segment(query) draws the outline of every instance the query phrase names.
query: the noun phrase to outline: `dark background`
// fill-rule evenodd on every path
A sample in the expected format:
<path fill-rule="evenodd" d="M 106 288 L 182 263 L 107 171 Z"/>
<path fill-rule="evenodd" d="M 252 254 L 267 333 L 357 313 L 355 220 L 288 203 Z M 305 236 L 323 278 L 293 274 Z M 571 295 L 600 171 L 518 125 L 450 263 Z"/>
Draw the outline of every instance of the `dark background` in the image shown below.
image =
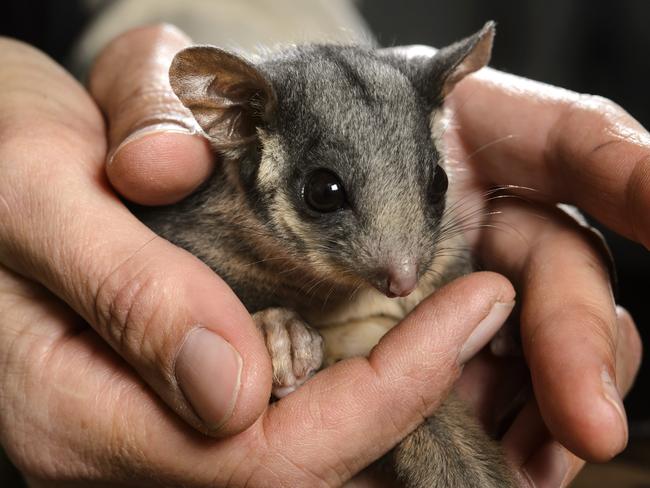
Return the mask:
<path fill-rule="evenodd" d="M 496 68 L 578 91 L 603 95 L 619 103 L 646 126 L 650 128 L 650 98 L 648 91 L 650 76 L 650 2 L 643 0 L 624 0 L 617 2 L 601 0 L 550 0 L 508 1 L 462 0 L 446 1 L 424 0 L 367 0 L 360 5 L 371 27 L 383 45 L 410 44 L 445 45 L 477 30 L 487 20 L 492 19 L 498 22 L 498 31 L 492 64 Z M 44 50 L 64 64 L 71 46 L 88 19 L 77 0 L 23 0 L 3 2 L 0 18 L 0 34 L 20 38 Z M 619 301 L 634 315 L 646 345 L 650 344 L 648 290 L 645 279 L 650 276 L 650 253 L 635 244 L 608 233 L 607 237 L 613 248 L 619 271 Z M 631 435 L 650 429 L 650 399 L 647 392 L 650 385 L 650 365 L 646 362 L 626 403 L 632 421 Z"/>

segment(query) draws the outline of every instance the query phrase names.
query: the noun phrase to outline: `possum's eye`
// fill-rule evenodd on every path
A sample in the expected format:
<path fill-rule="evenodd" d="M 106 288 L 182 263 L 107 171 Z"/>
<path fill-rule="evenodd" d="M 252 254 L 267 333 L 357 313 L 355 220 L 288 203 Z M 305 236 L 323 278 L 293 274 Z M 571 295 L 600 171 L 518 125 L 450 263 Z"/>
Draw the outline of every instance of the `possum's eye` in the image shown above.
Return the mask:
<path fill-rule="evenodd" d="M 345 192 L 340 180 L 337 175 L 330 171 L 323 169 L 318 169 L 309 175 L 303 191 L 303 197 L 306 203 L 314 210 L 321 213 L 333 212 L 344 207 L 346 202 Z"/>
<path fill-rule="evenodd" d="M 448 187 L 448 179 L 446 173 L 442 167 L 438 166 L 435 171 L 433 182 L 431 188 L 431 201 L 435 204 L 440 203 L 443 199 L 447 191 Z"/>

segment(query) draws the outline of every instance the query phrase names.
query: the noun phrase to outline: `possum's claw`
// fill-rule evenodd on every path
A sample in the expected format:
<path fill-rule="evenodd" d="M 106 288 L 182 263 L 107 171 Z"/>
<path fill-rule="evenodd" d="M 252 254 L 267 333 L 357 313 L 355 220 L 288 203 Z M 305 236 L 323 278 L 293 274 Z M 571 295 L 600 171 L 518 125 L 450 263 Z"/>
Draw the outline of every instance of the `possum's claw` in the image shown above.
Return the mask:
<path fill-rule="evenodd" d="M 281 398 L 292 392 L 314 374 L 321 367 L 323 360 L 323 339 L 318 332 L 303 321 L 299 315 L 292 311 L 284 308 L 269 308 L 253 314 L 254 321 L 264 335 L 267 348 L 272 360 L 273 370 L 273 395 L 277 398 Z"/>

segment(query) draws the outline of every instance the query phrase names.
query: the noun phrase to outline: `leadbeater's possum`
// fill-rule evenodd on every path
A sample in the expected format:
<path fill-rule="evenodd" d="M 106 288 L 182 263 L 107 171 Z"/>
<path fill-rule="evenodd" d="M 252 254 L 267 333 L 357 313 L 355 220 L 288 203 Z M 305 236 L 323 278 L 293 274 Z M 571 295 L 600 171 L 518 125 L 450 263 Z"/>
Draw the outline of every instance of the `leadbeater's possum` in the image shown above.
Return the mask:
<path fill-rule="evenodd" d="M 489 63 L 495 25 L 490 22 L 474 35 L 438 51 L 434 57 L 406 56 L 402 50 L 335 45 L 294 46 L 251 61 L 212 46 L 190 47 L 177 54 L 170 68 L 170 84 L 183 104 L 191 110 L 219 157 L 215 173 L 199 191 L 178 204 L 156 209 L 135 209 L 140 218 L 160 235 L 198 256 L 226 281 L 249 310 L 266 341 L 273 365 L 273 393 L 278 398 L 290 393 L 322 366 L 347 357 L 367 354 L 383 335 L 437 287 L 472 270 L 468 257 L 441 252 L 448 180 L 443 168 L 445 156 L 440 128 L 444 99 L 461 79 Z M 450 397 L 436 413 L 399 444 L 389 456 L 399 479 L 408 487 L 514 487 L 513 478 L 498 447 L 459 402 Z"/>

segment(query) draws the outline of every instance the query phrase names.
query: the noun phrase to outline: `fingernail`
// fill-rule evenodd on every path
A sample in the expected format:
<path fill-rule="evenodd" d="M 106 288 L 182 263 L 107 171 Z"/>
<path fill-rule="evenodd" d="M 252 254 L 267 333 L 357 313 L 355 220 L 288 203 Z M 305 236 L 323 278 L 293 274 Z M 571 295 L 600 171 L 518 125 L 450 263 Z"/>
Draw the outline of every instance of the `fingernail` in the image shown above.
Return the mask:
<path fill-rule="evenodd" d="M 470 359 L 488 343 L 503 324 L 510 314 L 514 306 L 515 302 L 514 300 L 510 302 L 498 302 L 494 304 L 491 310 L 488 314 L 478 325 L 466 341 L 462 348 L 458 358 L 459 364 L 464 364 Z"/>
<path fill-rule="evenodd" d="M 109 166 L 113 161 L 116 154 L 126 146 L 134 142 L 153 135 L 174 133 L 181 134 L 195 135 L 199 133 L 196 127 L 196 122 L 192 120 L 186 120 L 175 122 L 163 122 L 143 127 L 128 135 L 109 155 L 107 162 Z"/>
<path fill-rule="evenodd" d="M 217 429 L 231 417 L 239 391 L 242 367 L 242 359 L 236 350 L 227 342 L 211 330 L 204 328 L 197 328 L 189 334 L 178 355 L 175 367 L 176 377 L 181 390 L 197 415 L 201 418 L 208 429 L 213 430 Z"/>
<path fill-rule="evenodd" d="M 619 416 L 623 432 L 622 443 L 617 448 L 616 454 L 624 449 L 627 443 L 628 433 L 627 418 L 626 418 L 624 406 L 618 390 L 609 372 L 605 366 L 601 373 L 601 378 L 603 386 L 603 394 L 606 400 L 612 405 Z"/>

